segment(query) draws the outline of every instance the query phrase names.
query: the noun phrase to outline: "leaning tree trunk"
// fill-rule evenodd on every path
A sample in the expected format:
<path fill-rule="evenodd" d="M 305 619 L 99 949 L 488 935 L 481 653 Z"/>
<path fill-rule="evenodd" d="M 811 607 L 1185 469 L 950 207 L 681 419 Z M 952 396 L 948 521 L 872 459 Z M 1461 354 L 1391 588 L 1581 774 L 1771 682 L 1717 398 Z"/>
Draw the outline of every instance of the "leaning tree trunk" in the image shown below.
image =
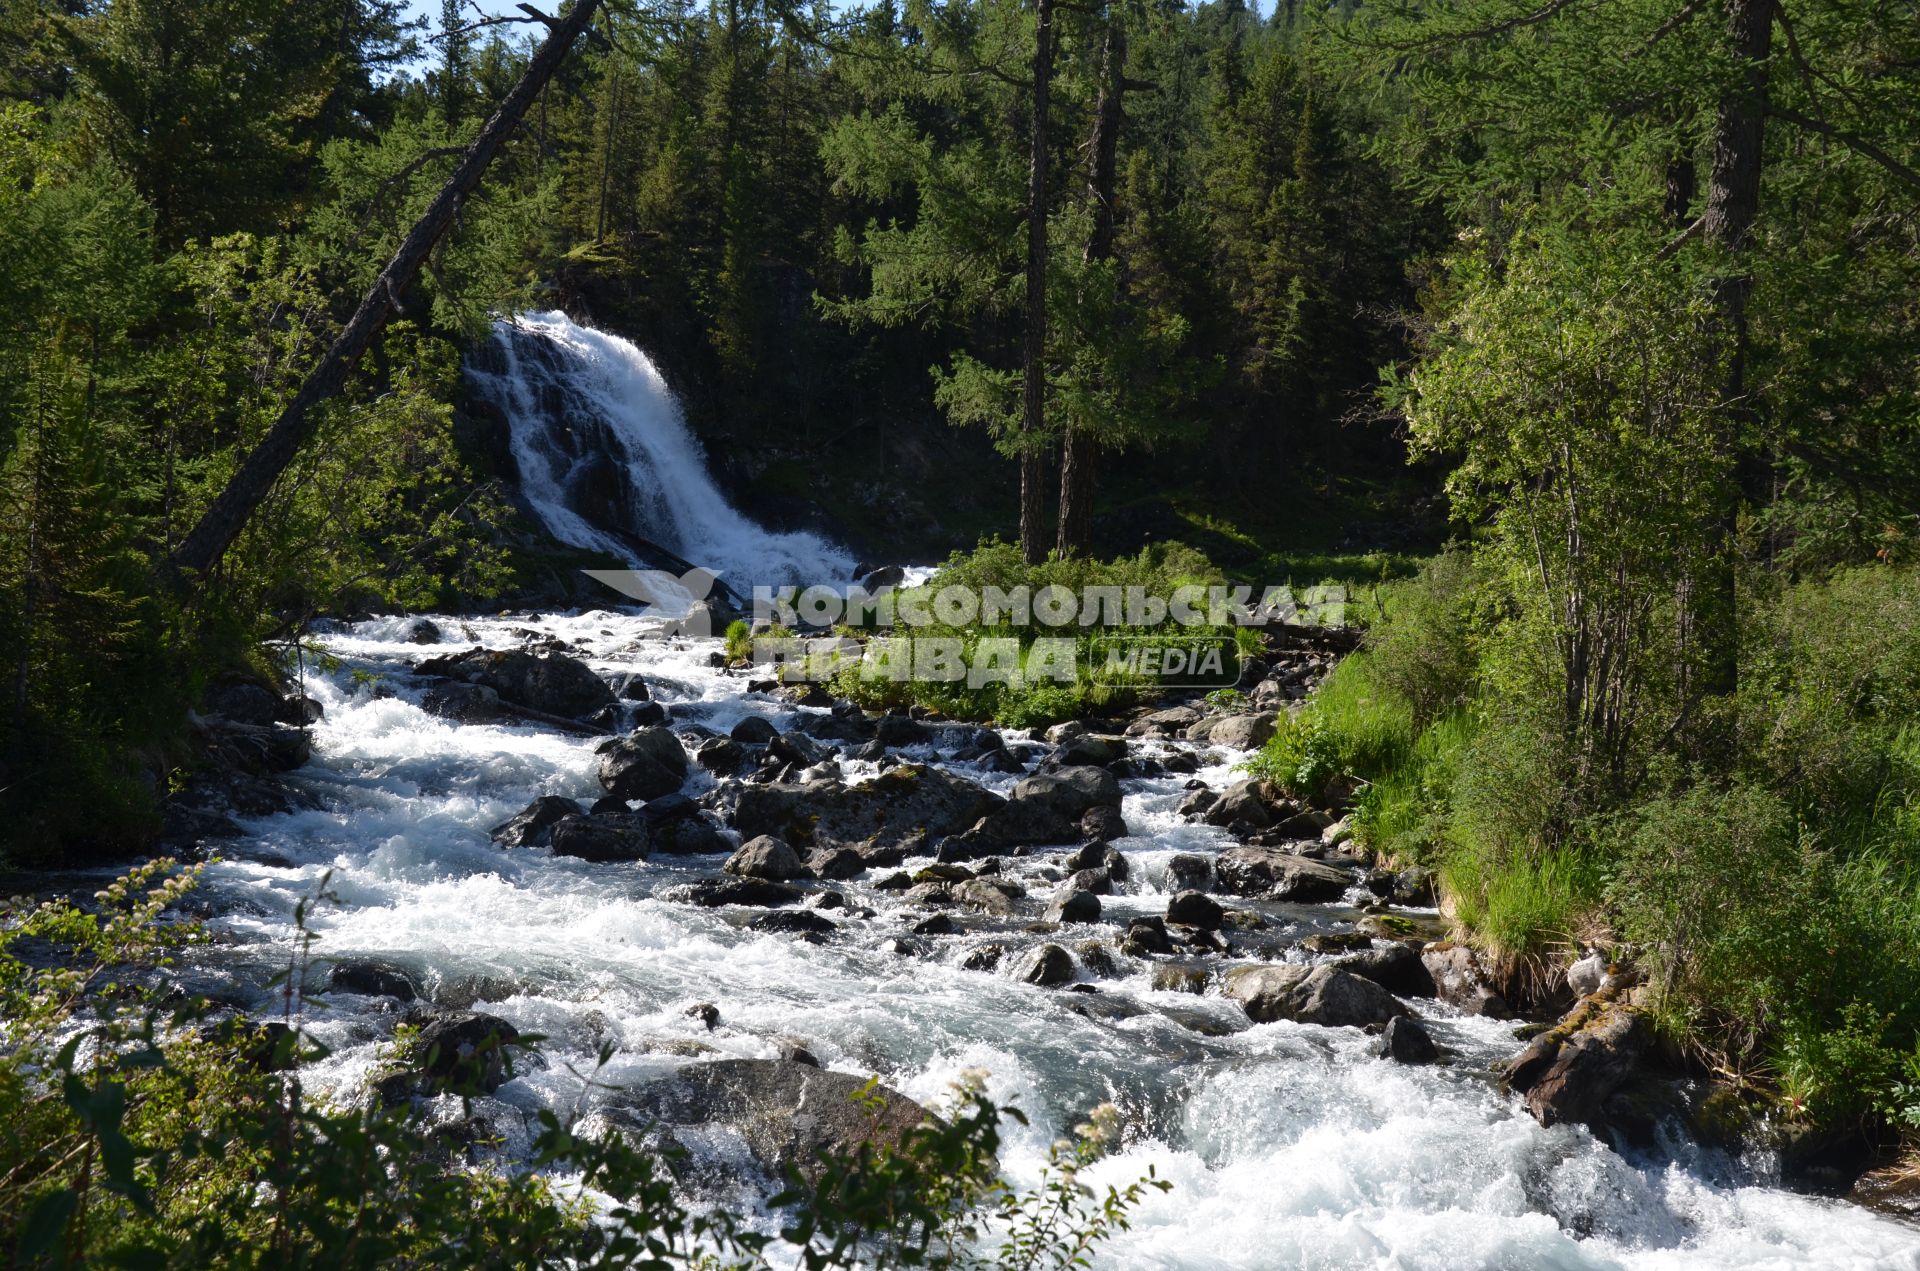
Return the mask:
<path fill-rule="evenodd" d="M 1719 443 L 1724 460 L 1739 469 L 1749 466 L 1740 435 L 1753 413 L 1747 402 L 1748 306 L 1753 280 L 1746 262 L 1758 209 L 1763 165 L 1764 125 L 1768 91 L 1765 62 L 1770 52 L 1774 0 L 1726 0 L 1728 46 L 1741 67 L 1742 81 L 1728 89 L 1719 102 L 1712 149 L 1707 200 L 1701 224 L 1703 235 L 1723 252 L 1725 272 L 1716 283 L 1714 293 L 1718 316 L 1717 352 L 1726 360 Z M 1742 480 L 1730 487 L 1721 517 L 1722 559 L 1716 568 L 1714 611 L 1705 624 L 1707 678 L 1702 687 L 1711 692 L 1731 692 L 1737 685 L 1737 585 L 1734 566 L 1741 485 L 1758 486 L 1750 472 L 1741 472 Z"/>
<path fill-rule="evenodd" d="M 1121 117 L 1126 47 L 1124 32 L 1117 21 L 1109 21 L 1104 32 L 1101 82 L 1093 123 L 1088 193 L 1095 214 L 1085 253 L 1088 263 L 1111 261 L 1114 253 L 1117 143 Z M 1099 444 L 1087 429 L 1069 426 L 1064 437 L 1059 493 L 1059 513 L 1056 550 L 1065 558 L 1090 551 L 1094 469 Z"/>
<path fill-rule="evenodd" d="M 1021 458 L 1020 534 L 1023 557 L 1030 565 L 1044 560 L 1044 495 L 1046 479 L 1046 270 L 1048 253 L 1047 188 L 1053 7 L 1052 0 L 1036 0 L 1036 29 L 1032 71 L 1032 96 L 1027 213 L 1026 308 L 1023 356 L 1023 408 Z"/>
<path fill-rule="evenodd" d="M 566 16 L 550 22 L 550 32 L 521 77 L 461 159 L 454 172 L 394 254 L 335 341 L 263 438 L 167 563 L 176 586 L 189 587 L 212 570 L 313 430 L 312 409 L 341 390 L 351 370 L 384 326 L 395 307 L 511 132 L 590 22 L 601 0 L 577 0 Z"/>

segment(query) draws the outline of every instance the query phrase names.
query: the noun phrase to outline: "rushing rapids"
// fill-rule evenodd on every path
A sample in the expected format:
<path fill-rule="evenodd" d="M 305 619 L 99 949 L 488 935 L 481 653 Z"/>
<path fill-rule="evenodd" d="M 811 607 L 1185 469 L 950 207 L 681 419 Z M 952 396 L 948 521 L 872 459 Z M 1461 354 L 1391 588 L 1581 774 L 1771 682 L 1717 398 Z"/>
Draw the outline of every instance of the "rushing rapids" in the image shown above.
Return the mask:
<path fill-rule="evenodd" d="M 1219 989 L 1219 957 L 1197 984 L 1155 977 L 1164 961 L 1112 952 L 1106 968 L 1081 955 L 1071 985 L 1038 988 L 1014 974 L 1022 953 L 1051 937 L 1068 946 L 1117 935 L 1131 918 L 1166 913 L 1181 856 L 1213 857 L 1235 840 L 1179 814 L 1191 780 L 1222 790 L 1245 753 L 1211 743 L 1135 738 L 1135 760 L 1193 756 L 1195 771 L 1123 779 L 1125 877 L 1102 902 L 1100 921 L 1032 930 L 1072 843 L 1004 857 L 1004 878 L 1027 889 L 1009 914 L 951 910 L 951 930 L 915 931 L 931 911 L 878 883 L 891 867 L 802 886 L 828 934 L 752 929 L 763 908 L 687 904 L 687 887 L 720 877 L 720 851 L 607 864 L 494 842 L 489 833 L 539 796 L 599 799 L 600 738 L 501 717 L 465 723 L 426 708 L 438 682 L 415 670 L 423 658 L 469 649 L 564 648 L 617 690 L 637 678 L 690 748 L 755 716 L 788 735 L 828 713 L 749 689 L 747 676 L 715 667 L 719 640 L 667 633 L 656 616 L 612 611 L 438 619 L 430 630 L 402 617 L 324 626 L 315 634 L 332 658 L 301 687 L 323 706 L 311 763 L 292 776 L 308 807 L 247 819 L 207 872 L 204 893 L 216 939 L 183 970 L 194 986 L 262 1014 L 278 1013 L 270 976 L 292 964 L 317 989 L 335 966 L 377 970 L 344 978 L 302 1021 L 331 1050 L 308 1084 L 339 1099 L 365 1098 L 409 998 L 484 1011 L 545 1037 L 541 1058 L 473 1107 L 510 1162 L 542 1107 L 602 1125 L 633 1125 L 647 1090 L 691 1065 L 808 1053 L 827 1069 L 866 1076 L 933 1107 L 963 1071 L 986 1070 L 990 1095 L 1027 1113 L 1000 1157 L 1014 1182 L 1033 1182 L 1052 1143 L 1098 1102 L 1123 1110 L 1125 1145 L 1097 1167 L 1095 1183 L 1131 1181 L 1151 1167 L 1174 1188 L 1149 1195 L 1100 1264 L 1128 1268 L 1395 1267 L 1920 1267 L 1920 1238 L 1904 1223 L 1774 1186 L 1766 1159 L 1737 1160 L 1675 1140 L 1660 1154 L 1629 1160 L 1577 1126 L 1541 1127 L 1491 1074 L 1517 1047 L 1511 1023 L 1462 1014 L 1429 998 L 1408 1003 L 1442 1049 L 1442 1062 L 1410 1067 L 1379 1057 L 1377 1040 L 1359 1029 L 1249 1020 Z M 525 496 L 558 538 L 633 561 L 632 539 L 645 538 L 740 584 L 844 580 L 848 559 L 815 537 L 765 532 L 719 496 L 661 378 L 634 345 L 547 313 L 501 325 L 485 382 L 508 414 Z M 1235 955 L 1314 962 L 1298 938 L 1346 929 L 1356 914 L 1346 900 L 1310 905 L 1222 898 L 1261 915 L 1257 939 L 1235 940 Z M 695 1159 L 689 1198 L 756 1208 L 772 1188 L 726 1130 L 680 1134 Z M 1019 778 L 1004 764 L 958 758 L 947 734 L 931 733 L 871 758 L 823 742 L 849 784 L 907 759 L 1003 793 Z M 295 907 L 308 906 L 313 961 L 301 968 Z M 719 779 L 691 764 L 683 792 L 698 798 Z M 581 1082 L 605 1047 L 614 1056 L 591 1091 Z M 813 904 L 827 890 L 844 897 L 830 912 Z M 437 1115 L 464 1115 L 444 1096 Z"/>
<path fill-rule="evenodd" d="M 597 798 L 595 739 L 527 726 L 452 723 L 425 713 L 411 663 L 436 650 L 408 643 L 404 620 L 371 620 L 324 633 L 339 668 L 306 685 L 327 711 L 315 730 L 317 759 L 297 776 L 319 807 L 250 821 L 205 884 L 221 943 L 195 969 L 205 986 L 271 1010 L 265 978 L 291 956 L 294 906 L 325 888 L 335 899 L 311 910 L 316 963 L 370 961 L 399 969 L 427 998 L 481 1008 L 546 1037 L 546 1061 L 479 1102 L 479 1115 L 511 1144 L 534 1109 L 586 1110 L 619 1094 L 583 1095 L 579 1079 L 606 1042 L 617 1052 L 602 1081 L 633 1089 L 714 1057 L 774 1057 L 797 1038 L 828 1068 L 868 1075 L 935 1105 L 960 1071 L 987 1069 L 991 1093 L 1031 1115 L 1002 1158 L 1013 1178 L 1033 1178 L 1051 1142 L 1096 1102 L 1112 1099 L 1126 1112 L 1128 1145 L 1098 1168 L 1101 1180 L 1130 1180 L 1152 1165 L 1175 1189 L 1149 1198 L 1103 1264 L 1128 1267 L 1878 1267 L 1920 1265 L 1914 1231 L 1865 1211 L 1768 1187 L 1763 1167 L 1684 1148 L 1661 1160 L 1628 1161 L 1578 1127 L 1542 1128 L 1490 1078 L 1489 1067 L 1514 1052 L 1513 1025 L 1413 1003 L 1449 1058 L 1421 1068 L 1387 1062 L 1363 1032 L 1281 1022 L 1250 1027 L 1230 1001 L 1153 988 L 1152 964 L 1124 959 L 1093 995 L 1023 985 L 1007 970 L 964 970 L 968 954 L 989 943 L 1034 942 L 1035 900 L 1007 919 L 957 914 L 958 932 L 895 947 L 927 912 L 870 885 L 884 870 L 828 885 L 877 916 L 847 920 L 822 944 L 745 928 L 758 909 L 694 907 L 671 898 L 678 886 L 717 874 L 722 856 L 667 857 L 610 866 L 493 844 L 487 833 L 539 794 Z M 751 714 L 785 729 L 806 713 L 707 665 L 717 640 L 651 638 L 647 618 L 598 611 L 565 617 L 440 620 L 462 642 L 512 649 L 531 631 L 569 643 L 612 683 L 639 673 L 679 726 L 701 724 L 724 733 Z M 1226 833 L 1179 818 L 1184 776 L 1125 781 L 1129 879 L 1106 902 L 1106 924 L 1069 933 L 1081 940 L 1167 906 L 1171 857 L 1230 846 Z M 334 991 L 306 1023 L 335 1052 L 314 1079 L 354 1098 L 401 1014 L 391 998 Z M 1275 934 L 1331 929 L 1354 914 L 1342 904 L 1291 906 L 1232 900 L 1262 910 Z M 920 747 L 903 752 L 1002 790 L 1014 780 Z M 1013 862 L 1041 896 L 1052 853 Z M 1197 774 L 1216 788 L 1233 780 L 1230 751 Z M 738 1159 L 721 1134 L 700 1148 L 721 1164 Z M 1139 754 L 1168 755 L 1188 742 L 1136 742 Z M 685 1010 L 698 1001 L 719 1008 L 714 1030 Z M 879 770 L 866 760 L 840 759 L 848 780 Z M 695 770 L 691 794 L 714 780 Z"/>

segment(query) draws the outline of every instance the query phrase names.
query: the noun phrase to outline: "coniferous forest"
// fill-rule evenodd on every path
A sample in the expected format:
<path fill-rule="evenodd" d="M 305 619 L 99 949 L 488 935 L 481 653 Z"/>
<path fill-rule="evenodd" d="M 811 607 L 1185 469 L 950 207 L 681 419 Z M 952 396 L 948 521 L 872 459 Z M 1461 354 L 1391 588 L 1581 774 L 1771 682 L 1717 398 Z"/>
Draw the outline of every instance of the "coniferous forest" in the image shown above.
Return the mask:
<path fill-rule="evenodd" d="M 0 870 L 0 1226 L 18 1265 L 1265 1266 L 1906 1265 L 1920 1252 L 1920 514 L 1920 6 L 1909 0 L 1223 0 L 566 0 L 517 6 L 371 0 L 0 0 Z M 1204 624 L 1233 660 L 1219 685 L 769 675 L 756 639 L 877 649 L 876 627 L 750 613 L 749 584 L 856 581 L 910 593 L 1283 586 L 1346 598 L 1337 619 Z M 648 612 L 580 570 L 719 571 L 709 627 L 645 628 Z M 935 607 L 928 629 L 971 655 L 998 638 L 1028 657 L 1037 632 Z M 942 1008 L 872 1003 L 916 976 Z M 1165 607 L 1124 638 L 1177 644 Z"/>

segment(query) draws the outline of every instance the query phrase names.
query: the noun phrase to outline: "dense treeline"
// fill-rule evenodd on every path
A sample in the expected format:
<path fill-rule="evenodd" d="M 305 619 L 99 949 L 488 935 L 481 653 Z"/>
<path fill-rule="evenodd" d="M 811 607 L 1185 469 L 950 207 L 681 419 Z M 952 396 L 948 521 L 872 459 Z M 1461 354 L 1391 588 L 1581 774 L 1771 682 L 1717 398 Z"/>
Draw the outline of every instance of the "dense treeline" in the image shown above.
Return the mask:
<path fill-rule="evenodd" d="M 1404 83 L 1412 103 L 1383 147 L 1412 186 L 1444 201 L 1458 240 L 1424 291 L 1415 357 L 1389 374 L 1385 397 L 1405 417 L 1414 452 L 1449 464 L 1449 501 L 1463 540 L 1412 586 L 1387 589 L 1371 644 L 1264 755 L 1263 770 L 1293 784 L 1340 766 L 1372 779 L 1358 822 L 1374 849 L 1439 867 L 1453 918 L 1494 956 L 1517 993 L 1552 986 L 1557 968 L 1590 947 L 1648 974 L 1651 1008 L 1678 1051 L 1784 1107 L 1787 1123 L 1914 1135 L 1920 1074 L 1920 635 L 1915 548 L 1920 515 L 1920 328 L 1920 183 L 1915 174 L 1915 7 L 1783 3 L 1544 5 L 1455 0 L 1437 5 L 1371 7 L 1341 34 L 1360 67 Z"/>
<path fill-rule="evenodd" d="M 1390 313 L 1412 299 L 1403 265 L 1438 235 L 1364 148 L 1372 108 L 1348 105 L 1289 22 L 1267 23 L 1237 5 L 1063 10 L 1037 79 L 1034 13 L 1008 2 L 813 12 L 740 0 L 698 9 L 612 5 L 546 89 L 354 378 L 205 589 L 187 601 L 150 581 L 284 404 L 526 61 L 534 36 L 448 4 L 437 23 L 407 22 L 394 0 L 90 4 L 18 0 L 4 8 L 0 208 L 6 615 L 0 638 L 10 688 L 4 745 L 10 834 L 44 858 L 69 841 L 125 846 L 152 832 L 154 803 L 185 761 L 182 721 L 201 684 L 325 608 L 459 602 L 511 583 L 501 527 L 513 519 L 458 419 L 460 350 L 497 312 L 558 297 L 654 348 L 687 391 L 698 425 L 764 514 L 820 515 L 881 550 L 942 550 L 1012 526 L 1015 485 L 1026 487 L 1030 554 L 1113 539 L 1091 514 L 1104 456 L 1153 448 L 1154 481 L 1111 465 L 1123 538 L 1188 528 L 1257 555 L 1234 527 L 1330 470 L 1396 469 L 1389 425 L 1347 426 L 1380 365 L 1403 347 Z M 1021 388 L 1033 358 L 1045 385 L 1036 413 Z M 911 497 L 939 473 L 942 499 Z M 972 445 L 947 423 L 982 426 Z"/>

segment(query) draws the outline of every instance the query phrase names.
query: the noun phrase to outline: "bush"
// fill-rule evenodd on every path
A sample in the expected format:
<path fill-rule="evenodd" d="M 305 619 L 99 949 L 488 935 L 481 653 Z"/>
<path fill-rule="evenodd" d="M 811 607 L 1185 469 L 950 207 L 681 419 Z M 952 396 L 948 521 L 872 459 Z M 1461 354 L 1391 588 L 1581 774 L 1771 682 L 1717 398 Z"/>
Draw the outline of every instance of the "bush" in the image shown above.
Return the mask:
<path fill-rule="evenodd" d="M 1248 771 L 1276 782 L 1297 797 L 1316 797 L 1330 777 L 1345 774 L 1371 781 L 1396 769 L 1413 746 L 1415 734 L 1411 709 L 1401 695 L 1377 681 L 1372 655 L 1364 651 L 1345 658 L 1319 686 L 1301 711 L 1277 719 L 1275 734 L 1247 764 Z"/>
<path fill-rule="evenodd" d="M 1424 728 L 1434 720 L 1465 705 L 1472 692 L 1478 669 L 1476 607 L 1483 603 L 1487 572 L 1468 548 L 1452 548 L 1429 561 L 1413 579 L 1383 585 L 1377 615 L 1366 639 L 1372 678 L 1383 690 L 1396 694 L 1409 705 L 1414 728 Z"/>

